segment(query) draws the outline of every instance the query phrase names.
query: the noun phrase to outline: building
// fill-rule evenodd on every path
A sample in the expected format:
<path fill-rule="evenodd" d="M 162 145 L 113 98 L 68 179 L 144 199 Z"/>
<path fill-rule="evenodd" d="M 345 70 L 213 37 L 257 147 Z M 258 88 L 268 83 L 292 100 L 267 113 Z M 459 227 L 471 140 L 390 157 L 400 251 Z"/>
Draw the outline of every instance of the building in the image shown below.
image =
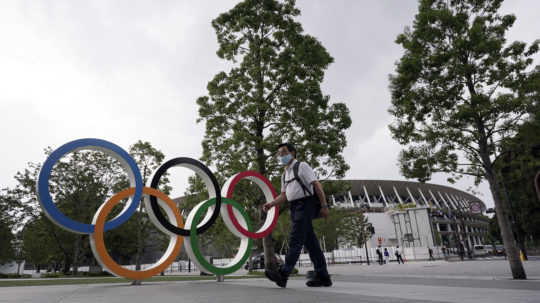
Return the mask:
<path fill-rule="evenodd" d="M 482 214 L 486 211 L 485 204 L 478 198 L 468 193 L 446 186 L 406 181 L 364 180 L 344 180 L 350 182 L 351 188 L 349 192 L 330 196 L 329 201 L 337 208 L 361 209 L 375 228 L 375 234 L 368 243 L 368 247 L 384 246 L 419 247 L 429 247 L 444 246 L 450 248 L 456 248 L 460 242 L 468 249 L 476 245 L 486 243 L 489 218 Z"/>

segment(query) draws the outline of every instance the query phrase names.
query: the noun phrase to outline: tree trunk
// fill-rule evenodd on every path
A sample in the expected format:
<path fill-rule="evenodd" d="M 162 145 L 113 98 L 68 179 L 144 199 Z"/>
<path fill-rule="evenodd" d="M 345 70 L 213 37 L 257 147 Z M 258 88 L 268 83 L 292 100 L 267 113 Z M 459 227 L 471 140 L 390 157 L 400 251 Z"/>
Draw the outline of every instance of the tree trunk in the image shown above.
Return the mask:
<path fill-rule="evenodd" d="M 277 265 L 272 237 L 271 234 L 263 238 L 262 244 L 263 243 L 265 269 L 272 270 L 276 270 L 278 266 Z M 263 123 L 261 122 L 257 126 L 257 133 L 259 141 L 257 144 L 257 162 L 259 169 L 259 173 L 265 176 L 266 172 L 264 149 L 262 146 L 263 138 Z M 258 121 L 264 121 L 264 114 L 260 112 Z M 267 201 L 264 198 L 263 201 Z"/>
<path fill-rule="evenodd" d="M 264 266 L 265 264 L 265 269 L 272 270 L 277 270 L 277 264 L 275 260 L 275 256 L 274 251 L 273 242 L 272 238 L 270 233 L 270 235 L 264 238 L 263 239 L 264 259 L 265 259 Z"/>
<path fill-rule="evenodd" d="M 141 261 L 143 249 L 143 244 L 141 232 L 139 228 L 138 227 L 137 236 L 137 250 L 135 258 L 136 264 L 136 270 L 141 270 Z"/>
<path fill-rule="evenodd" d="M 71 266 L 71 264 L 69 260 L 69 257 L 65 257 L 63 267 L 63 272 L 64 274 L 68 274 L 70 270 Z"/>
<path fill-rule="evenodd" d="M 264 139 L 264 134 L 263 134 L 266 115 L 266 110 L 264 110 L 265 101 L 264 94 L 264 80 L 262 58 L 261 54 L 262 48 L 262 40 L 265 34 L 265 28 L 264 25 L 259 26 L 259 33 L 261 38 L 258 40 L 256 61 L 257 67 L 256 85 L 257 89 L 257 97 L 259 106 L 255 120 L 256 136 L 257 140 L 256 143 L 257 163 L 259 171 L 262 175 L 266 175 L 266 167 L 263 143 Z M 271 234 L 264 238 L 263 239 L 263 246 L 265 262 L 265 269 L 276 270 L 277 266 Z"/>
<path fill-rule="evenodd" d="M 81 235 L 76 235 L 74 248 L 73 259 L 73 275 L 77 275 L 78 273 L 78 261 L 80 250 L 80 245 Z"/>
<path fill-rule="evenodd" d="M 535 186 L 539 202 L 540 200 L 540 171 L 539 171 L 536 176 L 535 179 Z"/>
<path fill-rule="evenodd" d="M 138 222 L 137 227 L 137 250 L 135 258 L 136 268 L 137 271 L 141 270 L 141 261 L 143 250 L 144 240 L 143 242 L 142 235 L 142 222 Z M 132 285 L 141 285 L 142 281 L 138 280 L 134 280 L 131 284 Z M 141 204 L 139 211 L 143 212 L 142 211 L 142 206 Z M 139 218 L 141 217 L 136 217 Z"/>
<path fill-rule="evenodd" d="M 268 236 L 264 237 L 262 243 L 263 243 L 264 259 L 265 269 L 272 270 L 277 270 L 278 265 L 277 264 L 274 249 L 273 241 L 272 236 L 272 232 Z M 265 172 L 264 154 L 264 150 L 261 148 L 257 150 L 258 154 L 258 158 L 259 172 L 264 175 L 266 171 Z"/>
<path fill-rule="evenodd" d="M 512 274 L 514 279 L 526 279 L 526 275 L 516 243 L 509 218 L 502 198 L 501 197 L 501 188 L 496 175 L 488 172 L 487 177 L 495 204 L 495 208 L 503 242 L 508 259 Z"/>

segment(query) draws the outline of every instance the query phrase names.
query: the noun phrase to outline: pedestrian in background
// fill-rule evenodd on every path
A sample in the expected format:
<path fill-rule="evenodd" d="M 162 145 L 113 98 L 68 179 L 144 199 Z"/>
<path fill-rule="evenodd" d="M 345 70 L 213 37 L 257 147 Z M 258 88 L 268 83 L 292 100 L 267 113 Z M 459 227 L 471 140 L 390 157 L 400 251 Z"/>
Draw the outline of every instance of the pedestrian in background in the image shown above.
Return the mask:
<path fill-rule="evenodd" d="M 445 246 L 443 246 L 442 249 L 443 256 L 445 261 L 447 260 L 447 250 Z"/>
<path fill-rule="evenodd" d="M 385 264 L 389 264 L 389 253 L 387 248 L 384 248 L 384 254 Z"/>
<path fill-rule="evenodd" d="M 461 260 L 462 261 L 464 261 L 465 249 L 463 243 L 461 242 L 460 244 L 459 242 L 458 253 Z"/>
<path fill-rule="evenodd" d="M 429 257 L 429 261 L 435 261 L 433 254 L 433 252 L 432 248 L 428 248 Z"/>
<path fill-rule="evenodd" d="M 383 255 L 381 250 L 381 246 L 379 245 L 376 250 L 376 252 L 378 256 L 378 261 L 379 265 L 383 265 Z"/>
<path fill-rule="evenodd" d="M 397 245 L 395 252 L 396 258 L 399 265 L 401 261 L 401 264 L 404 264 L 404 261 L 402 257 L 401 251 L 399 247 L 399 245 Z"/>

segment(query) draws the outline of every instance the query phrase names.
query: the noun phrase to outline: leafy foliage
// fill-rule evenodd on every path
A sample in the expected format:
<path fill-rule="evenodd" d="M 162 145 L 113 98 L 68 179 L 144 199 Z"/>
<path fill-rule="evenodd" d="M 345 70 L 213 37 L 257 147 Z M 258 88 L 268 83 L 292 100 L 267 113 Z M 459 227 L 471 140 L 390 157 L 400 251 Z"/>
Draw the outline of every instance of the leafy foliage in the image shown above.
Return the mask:
<path fill-rule="evenodd" d="M 22 232 L 24 256 L 28 262 L 36 264 L 52 264 L 56 270 L 61 264 L 65 273 L 72 267 L 76 268 L 78 264 L 95 264 L 86 236 L 71 233 L 63 230 L 44 217 L 37 199 L 36 182 L 40 167 L 40 163 L 29 163 L 25 170 L 16 174 L 17 185 L 13 188 L 5 190 L 5 195 L 11 200 L 10 211 L 15 221 L 14 228 Z M 76 151 L 64 156 L 53 168 L 49 182 L 49 190 L 56 205 L 62 213 L 74 220 L 81 222 L 90 222 L 100 205 L 116 192 L 129 186 L 128 179 L 119 162 L 103 153 L 94 151 Z M 159 238 L 160 233 L 148 225 L 148 221 L 141 206 L 138 212 L 124 224 L 115 230 L 105 233 L 109 253 L 121 263 L 127 263 L 135 256 L 136 261 L 140 260 L 140 256 L 144 253 L 145 241 L 152 234 Z M 164 159 L 164 154 L 152 147 L 150 143 L 138 141 L 130 148 L 130 152 L 139 166 L 145 183 L 151 174 Z M 163 177 L 161 189 L 167 194 L 170 190 L 167 175 Z M 117 215 L 124 206 L 125 201 L 115 207 L 109 216 L 111 218 Z M 44 154 L 49 155 L 52 151 L 49 147 Z"/>
<path fill-rule="evenodd" d="M 58 208 L 67 216 L 80 222 L 91 222 L 93 215 L 104 200 L 113 194 L 119 183 L 125 183 L 127 179 L 117 161 L 100 152 L 90 151 L 77 151 L 63 157 L 53 168 L 49 182 L 49 191 Z M 23 251 L 36 261 L 51 260 L 58 264 L 62 263 L 64 272 L 69 271 L 72 264 L 75 269 L 81 260 L 85 260 L 91 255 L 87 241 L 81 241 L 84 236 L 67 232 L 44 220 L 37 198 L 36 183 L 41 164 L 29 163 L 27 168 L 22 172 L 18 172 L 15 177 L 18 183 L 15 188 L 8 190 L 9 196 L 19 204 L 12 210 L 16 215 L 18 226 L 23 227 Z M 52 249 L 45 254 L 35 251 L 41 248 L 35 244 L 42 242 L 36 240 L 43 236 L 44 229 L 49 233 L 49 241 L 43 245 Z M 45 150 L 47 156 L 53 151 L 49 148 Z M 26 236 L 26 224 L 30 228 Z"/>
<path fill-rule="evenodd" d="M 408 27 L 395 41 L 404 47 L 405 53 L 396 66 L 396 74 L 390 75 L 392 98 L 390 113 L 397 119 L 390 129 L 395 139 L 401 144 L 414 144 L 401 154 L 400 161 L 403 175 L 429 181 L 432 173 L 441 172 L 472 175 L 480 182 L 495 160 L 495 152 L 500 148 L 500 137 L 515 134 L 517 127 L 524 119 L 533 100 L 538 97 L 538 87 L 533 85 L 528 69 L 533 62 L 532 55 L 538 52 L 539 40 L 528 46 L 522 42 L 506 43 L 505 34 L 515 21 L 515 16 L 496 14 L 502 1 L 449 1 L 422 0 L 411 31 Z"/>
<path fill-rule="evenodd" d="M 135 260 L 136 270 L 141 270 L 141 260 L 146 248 L 149 248 L 148 243 L 150 238 L 158 238 L 158 246 L 162 248 L 166 247 L 167 239 L 151 222 L 144 214 L 144 203 L 141 203 L 139 207 L 138 212 L 134 217 L 129 220 L 131 224 L 127 224 L 121 229 L 119 229 L 120 233 L 112 234 L 118 238 L 124 235 L 132 235 L 131 239 L 131 245 L 117 245 L 117 252 L 122 252 L 124 256 L 135 255 Z M 153 147 L 150 142 L 144 142 L 140 140 L 131 146 L 128 153 L 133 157 L 139 168 L 145 185 L 149 184 L 149 179 L 152 173 L 157 170 L 162 163 L 165 157 L 161 151 Z M 168 174 L 165 174 L 160 178 L 159 189 L 168 195 L 172 189 L 169 183 Z M 119 243 L 119 241 L 110 241 L 113 243 Z M 135 243 L 135 251 L 132 250 Z"/>
<path fill-rule="evenodd" d="M 489 183 L 494 200 L 503 239 L 508 252 L 509 260 L 514 278 L 522 279 L 526 276 L 519 258 L 502 198 L 500 178 L 493 167 L 501 158 L 502 138 L 516 135 L 519 126 L 527 118 L 530 108 L 539 97 L 540 86 L 537 80 L 540 68 L 532 69 L 533 56 L 539 51 L 540 39 L 528 46 L 523 42 L 507 43 L 505 35 L 517 18 L 512 15 L 501 15 L 497 13 L 503 0 L 419 0 L 419 11 L 414 20 L 413 29 L 407 28 L 395 41 L 405 49 L 405 53 L 396 65 L 396 73 L 390 76 L 392 100 L 391 114 L 395 117 L 395 121 L 390 127 L 394 139 L 407 147 L 401 154 L 399 159 L 402 175 L 427 182 L 433 173 L 442 172 L 454 174 L 450 181 L 465 175 L 475 176 L 476 185 L 485 178 Z"/>
<path fill-rule="evenodd" d="M 503 161 L 498 162 L 495 166 L 496 171 L 501 175 L 504 193 L 504 197 L 508 200 L 511 218 L 514 222 L 513 229 L 521 249 L 524 250 L 527 239 L 538 239 L 540 236 L 540 202 L 537 196 L 534 181 L 536 175 L 540 169 L 540 135 L 538 131 L 540 128 L 540 106 L 537 104 L 529 120 L 519 127 L 517 135 L 511 138 L 504 140 L 502 145 Z"/>
<path fill-rule="evenodd" d="M 248 168 L 273 176 L 279 175 L 279 167 L 274 155 L 277 144 L 285 141 L 294 142 L 298 145 L 303 159 L 318 169 L 321 176 L 343 176 L 348 167 L 340 153 L 347 144 L 343 130 L 350 126 L 351 122 L 346 106 L 342 103 L 329 104 L 330 97 L 323 94 L 319 88 L 324 76 L 324 71 L 333 60 L 322 45 L 313 37 L 303 33 L 302 26 L 293 19 L 300 14 L 293 1 L 280 2 L 271 0 L 260 1 L 248 0 L 241 3 L 211 22 L 218 37 L 219 48 L 217 52 L 219 57 L 237 64 L 228 72 L 220 72 L 208 84 L 208 95 L 198 99 L 200 121 L 204 121 L 206 125 L 202 160 L 216 165 L 218 171 L 226 175 Z"/>
<path fill-rule="evenodd" d="M 329 216 L 326 220 L 320 219 L 313 221 L 314 230 L 323 247 L 328 251 L 353 245 L 361 247 L 372 235 L 368 227 L 369 225 L 367 218 L 362 212 L 357 210 L 337 209 L 332 209 Z M 283 254 L 287 247 L 291 227 L 290 212 L 287 210 L 281 214 L 277 225 L 272 234 L 275 251 Z"/>
<path fill-rule="evenodd" d="M 15 253 L 13 245 L 14 236 L 12 232 L 12 228 L 13 224 L 11 216 L 9 210 L 11 202 L 8 197 L 0 194 L 0 264 L 2 264 L 12 260 L 15 256 Z"/>
<path fill-rule="evenodd" d="M 371 238 L 372 234 L 368 227 L 369 227 L 368 218 L 359 210 L 333 209 L 328 220 L 317 220 L 314 225 L 316 233 L 320 238 L 323 234 L 328 243 L 335 241 L 336 245 L 327 246 L 327 249 L 336 249 L 340 246 L 346 246 L 355 245 L 360 248 L 365 242 Z"/>
<path fill-rule="evenodd" d="M 330 103 L 330 97 L 322 93 L 320 86 L 326 69 L 334 60 L 317 39 L 303 32 L 302 25 L 294 20 L 301 13 L 295 6 L 295 0 L 278 1 L 274 0 L 245 0 L 212 21 L 219 45 L 217 56 L 231 62 L 232 67 L 229 72 L 221 71 L 207 84 L 208 94 L 197 99 L 199 107 L 199 122 L 205 122 L 206 130 L 202 144 L 203 154 L 201 160 L 216 167 L 221 182 L 225 177 L 244 170 L 255 170 L 270 178 L 275 188 L 279 188 L 280 167 L 275 156 L 277 144 L 287 141 L 298 145 L 298 156 L 316 169 L 320 178 L 343 177 L 349 167 L 341 154 L 346 144 L 345 130 L 351 125 L 348 108 L 342 103 Z M 264 218 L 259 207 L 264 201 L 256 188 L 246 183 L 238 186 L 234 199 L 247 206 L 249 213 L 259 220 Z M 199 182 L 193 181 L 188 197 L 197 194 Z M 272 249 L 269 239 L 265 239 L 265 253 Z M 275 260 L 268 255 L 266 260 Z"/>

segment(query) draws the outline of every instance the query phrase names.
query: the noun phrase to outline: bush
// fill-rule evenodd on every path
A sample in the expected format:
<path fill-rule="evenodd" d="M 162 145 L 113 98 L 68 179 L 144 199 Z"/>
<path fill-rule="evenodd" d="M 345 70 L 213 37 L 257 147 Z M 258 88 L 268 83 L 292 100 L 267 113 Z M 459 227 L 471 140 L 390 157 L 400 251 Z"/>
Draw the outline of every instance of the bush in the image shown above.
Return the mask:
<path fill-rule="evenodd" d="M 99 272 L 85 272 L 86 276 L 93 277 L 109 276 L 113 276 L 112 274 L 106 271 L 103 271 Z"/>
<path fill-rule="evenodd" d="M 57 273 L 44 273 L 39 276 L 42 278 L 58 278 L 66 276 L 63 273 L 59 272 Z"/>
<path fill-rule="evenodd" d="M 7 279 L 25 278 L 31 278 L 32 276 L 28 274 L 21 274 L 23 275 L 13 273 L 7 274 L 0 273 L 0 278 Z"/>
<path fill-rule="evenodd" d="M 73 273 L 69 272 L 65 274 L 60 272 L 54 273 L 49 273 L 41 274 L 41 278 L 53 278 L 74 277 L 103 277 L 112 276 L 112 274 L 106 271 L 103 271 L 99 272 L 78 272 L 77 275 L 73 275 Z"/>

